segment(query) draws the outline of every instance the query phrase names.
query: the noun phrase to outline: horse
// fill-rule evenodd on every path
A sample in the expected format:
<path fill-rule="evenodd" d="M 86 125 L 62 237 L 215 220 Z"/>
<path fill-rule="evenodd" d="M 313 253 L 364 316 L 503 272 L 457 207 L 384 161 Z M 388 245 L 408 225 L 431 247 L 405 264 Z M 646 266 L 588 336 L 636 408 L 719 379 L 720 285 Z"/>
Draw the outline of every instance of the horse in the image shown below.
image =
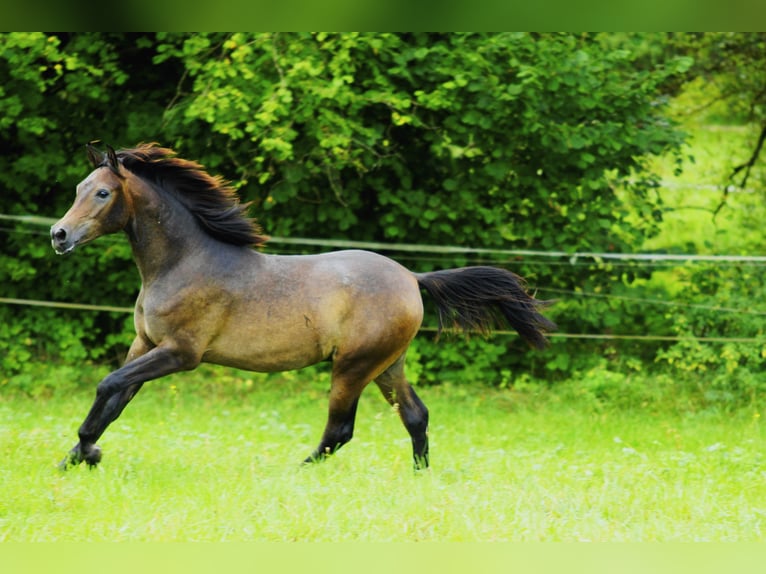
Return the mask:
<path fill-rule="evenodd" d="M 428 410 L 404 375 L 406 350 L 420 329 L 424 313 L 422 290 L 434 300 L 438 313 L 438 334 L 445 330 L 485 333 L 509 325 L 533 347 L 543 348 L 547 342 L 546 334 L 557 326 L 540 312 L 550 303 L 528 295 L 524 279 L 510 271 L 492 266 L 475 266 L 416 273 L 385 256 L 364 250 L 346 250 L 310 255 L 269 255 L 256 248 L 268 241 L 256 220 L 246 215 L 251 204 L 241 202 L 232 185 L 220 176 L 210 175 L 200 163 L 180 158 L 173 150 L 156 143 L 142 143 L 133 148 L 102 151 L 91 143 L 85 147 L 93 171 L 77 185 L 74 204 L 50 230 L 52 246 L 57 254 L 67 254 L 103 235 L 125 232 L 142 281 L 134 311 L 135 336 L 124 363 L 98 383 L 93 404 L 78 431 L 79 441 L 59 464 L 64 469 L 84 463 L 93 468 L 103 459 L 97 441 L 147 381 L 194 368 L 204 362 L 258 372 L 276 372 L 298 369 L 324 361 L 331 361 L 328 420 L 318 446 L 303 462 L 318 462 L 333 454 L 352 438 L 358 401 L 363 390 L 372 381 L 397 411 L 411 439 L 415 469 L 429 467 Z"/>

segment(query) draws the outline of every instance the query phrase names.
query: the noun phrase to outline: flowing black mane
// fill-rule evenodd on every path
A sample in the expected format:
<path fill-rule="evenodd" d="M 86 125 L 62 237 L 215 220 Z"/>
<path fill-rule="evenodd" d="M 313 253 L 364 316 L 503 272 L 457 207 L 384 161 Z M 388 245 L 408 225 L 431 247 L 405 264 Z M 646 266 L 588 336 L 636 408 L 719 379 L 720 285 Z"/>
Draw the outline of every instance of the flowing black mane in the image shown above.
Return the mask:
<path fill-rule="evenodd" d="M 176 196 L 195 217 L 205 231 L 213 237 L 227 243 L 244 246 L 255 246 L 263 244 L 267 239 L 254 219 L 247 217 L 246 213 L 251 203 L 241 203 L 234 189 L 219 176 L 212 176 L 205 171 L 203 166 L 193 161 L 178 158 L 173 150 L 162 147 L 155 143 L 140 144 L 133 149 L 123 149 L 105 154 L 99 165 L 104 165 L 114 168 L 111 164 L 115 159 L 125 168 L 138 176 L 148 180 L 164 191 L 173 190 Z"/>

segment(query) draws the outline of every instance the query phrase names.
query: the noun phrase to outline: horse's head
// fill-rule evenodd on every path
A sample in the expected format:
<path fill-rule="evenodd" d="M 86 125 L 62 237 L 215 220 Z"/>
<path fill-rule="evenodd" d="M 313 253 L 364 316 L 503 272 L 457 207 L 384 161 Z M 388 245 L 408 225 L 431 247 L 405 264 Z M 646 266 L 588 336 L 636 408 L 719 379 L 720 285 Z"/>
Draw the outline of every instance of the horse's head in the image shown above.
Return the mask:
<path fill-rule="evenodd" d="M 54 250 L 59 254 L 71 252 L 75 247 L 89 242 L 101 236 L 119 231 L 125 228 L 129 220 L 131 211 L 130 200 L 125 187 L 126 178 L 120 167 L 116 152 L 109 146 L 104 154 L 88 143 L 87 148 L 88 157 L 95 170 L 77 186 L 76 198 L 70 209 L 51 229 L 51 239 Z"/>

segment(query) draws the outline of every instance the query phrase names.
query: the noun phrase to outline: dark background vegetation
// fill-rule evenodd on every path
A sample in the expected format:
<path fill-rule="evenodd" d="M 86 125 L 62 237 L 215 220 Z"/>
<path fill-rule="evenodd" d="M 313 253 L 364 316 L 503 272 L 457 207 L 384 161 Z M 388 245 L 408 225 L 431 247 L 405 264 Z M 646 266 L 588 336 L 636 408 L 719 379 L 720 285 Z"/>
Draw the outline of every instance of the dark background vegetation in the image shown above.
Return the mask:
<path fill-rule="evenodd" d="M 564 334 L 592 335 L 600 338 L 554 338 L 550 350 L 532 354 L 513 336 L 434 343 L 426 332 L 411 352 L 411 375 L 421 383 L 474 380 L 504 387 L 525 376 L 543 384 L 599 372 L 617 373 L 616 393 L 634 373 L 690 380 L 709 396 L 752 398 L 764 383 L 764 343 L 730 341 L 713 345 L 699 337 L 764 339 L 763 316 L 720 312 L 719 308 L 758 309 L 766 290 L 760 268 L 694 263 L 658 277 L 656 268 L 637 261 L 574 254 L 627 254 L 641 252 L 647 240 L 659 234 L 667 209 L 662 199 L 658 160 L 678 171 L 689 165 L 687 134 L 672 104 L 693 84 L 700 95 L 694 105 L 722 110 L 715 121 L 751 126 L 756 136 L 748 153 L 732 162 L 731 179 L 714 182 L 722 188 L 717 213 L 726 210 L 731 190 L 749 186 L 764 197 L 760 147 L 766 127 L 766 35 L 758 33 L 643 34 L 451 33 L 328 34 L 320 33 L 0 33 L 0 215 L 60 217 L 71 203 L 76 184 L 88 173 L 83 144 L 96 138 L 117 148 L 155 140 L 232 181 L 273 240 L 266 252 L 324 251 L 331 247 L 280 243 L 279 237 L 380 242 L 379 250 L 417 271 L 487 262 L 521 273 L 540 297 L 559 299 L 550 314 Z M 68 258 L 55 257 L 43 226 L 6 218 L 0 222 L 0 297 L 130 307 L 140 285 L 123 238 L 104 238 Z M 0 304 L 0 383 L 32 391 L 42 375 L 41 365 L 119 364 L 132 335 L 131 315 Z M 436 253 L 398 251 L 391 243 L 469 247 L 477 251 Z M 763 253 L 758 229 L 734 246 L 739 254 Z M 640 299 L 680 303 L 675 309 L 630 303 Z M 610 339 L 603 336 L 657 335 L 676 339 Z M 696 247 L 680 243 L 669 251 L 694 254 Z"/>

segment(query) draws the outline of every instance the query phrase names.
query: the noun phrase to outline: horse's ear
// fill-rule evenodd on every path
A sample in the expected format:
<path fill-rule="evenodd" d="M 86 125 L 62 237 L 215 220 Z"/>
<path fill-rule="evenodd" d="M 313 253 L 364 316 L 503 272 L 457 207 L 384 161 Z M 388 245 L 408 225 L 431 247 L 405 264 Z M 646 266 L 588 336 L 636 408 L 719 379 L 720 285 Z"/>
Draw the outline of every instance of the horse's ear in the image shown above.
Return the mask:
<path fill-rule="evenodd" d="M 93 144 L 97 142 L 90 142 L 86 144 L 87 157 L 89 161 L 94 168 L 98 167 L 103 164 L 104 160 L 104 154 L 97 149 Z"/>
<path fill-rule="evenodd" d="M 107 164 L 113 172 L 119 174 L 119 164 L 116 152 L 112 147 L 107 145 L 107 152 L 106 156 L 107 160 Z"/>

